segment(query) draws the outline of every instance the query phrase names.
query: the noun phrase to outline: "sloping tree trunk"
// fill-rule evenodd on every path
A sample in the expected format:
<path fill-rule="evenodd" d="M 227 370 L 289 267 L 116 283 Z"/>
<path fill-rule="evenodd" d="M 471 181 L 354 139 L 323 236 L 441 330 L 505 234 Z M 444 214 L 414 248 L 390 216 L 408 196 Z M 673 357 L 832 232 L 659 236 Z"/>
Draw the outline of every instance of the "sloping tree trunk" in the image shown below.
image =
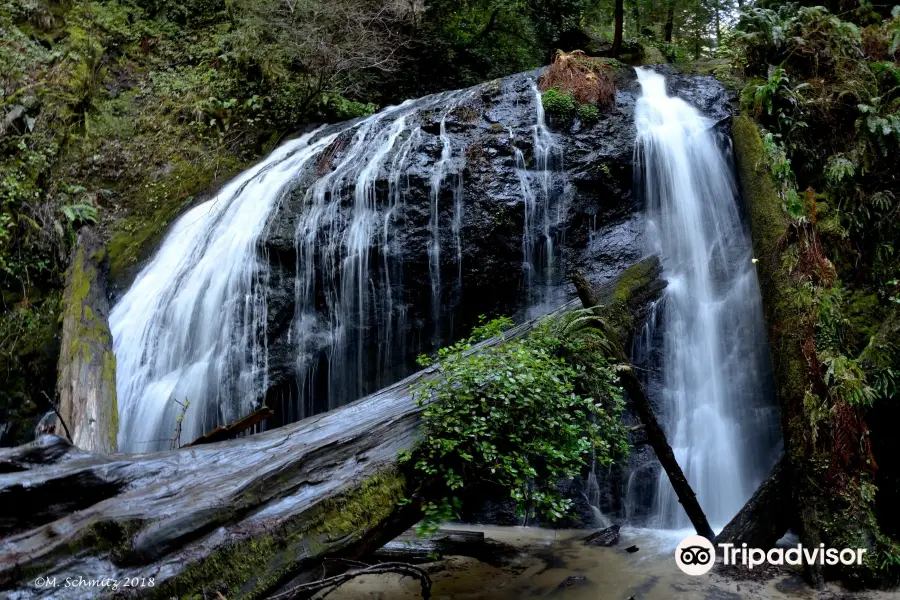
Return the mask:
<path fill-rule="evenodd" d="M 330 573 L 323 565 L 340 565 L 326 558 L 358 558 L 369 554 L 416 523 L 420 516 L 416 503 L 398 505 L 410 487 L 398 460 L 399 452 L 415 445 L 422 408 L 412 399 L 415 386 L 438 375 L 438 364 L 348 406 L 261 434 L 167 452 L 135 455 L 103 455 L 79 450 L 56 436 L 45 436 L 31 444 L 0 452 L 0 591 L 15 591 L 19 598 L 96 598 L 97 588 L 64 586 L 65 579 L 143 578 L 145 586 L 127 590 L 127 594 L 165 598 L 222 593 L 230 600 L 257 598 Z M 658 289 L 659 260 L 653 257 L 629 269 L 597 292 L 610 313 L 603 316 L 623 332 L 634 324 L 650 289 Z M 539 321 L 532 320 L 478 345 L 472 351 L 526 335 Z M 37 589 L 32 585 L 36 576 L 55 578 L 60 587 Z M 570 311 L 580 304 L 575 299 L 557 312 Z"/>
<path fill-rule="evenodd" d="M 108 321 L 109 305 L 106 293 L 107 270 L 104 247 L 93 227 L 84 226 L 79 233 L 71 265 L 68 270 L 63 305 L 61 348 L 58 365 L 59 415 L 65 423 L 75 445 L 85 450 L 103 453 L 112 453 L 117 451 L 118 418 L 116 392 L 116 363 Z M 57 427 L 57 435 L 64 435 L 62 427 Z"/>
<path fill-rule="evenodd" d="M 818 468 L 810 461 L 815 452 L 809 435 L 809 419 L 805 413 L 804 402 L 809 386 L 809 365 L 802 349 L 814 326 L 809 317 L 812 311 L 797 309 L 800 304 L 792 277 L 781 265 L 782 240 L 789 225 L 766 164 L 763 144 L 755 124 L 748 117 L 735 118 L 732 126 L 736 163 L 743 197 L 748 207 L 754 249 L 773 361 L 773 368 L 788 470 L 791 483 L 791 503 L 798 520 L 800 541 L 806 548 L 817 548 L 823 539 L 820 497 L 821 492 L 810 475 Z M 825 582 L 822 564 L 807 564 L 805 568 L 810 584 L 821 589 Z"/>
<path fill-rule="evenodd" d="M 712 541 L 715 537 L 711 527 L 671 448 L 640 382 L 631 369 L 619 370 L 619 379 L 646 432 L 648 440 L 670 481 L 682 506 L 698 534 Z M 604 311 L 609 310 L 604 304 L 602 295 L 594 292 L 580 274 L 575 273 L 572 278 L 584 307 Z M 617 346 L 615 359 L 624 364 L 630 363 L 621 345 L 626 338 L 618 332 L 614 332 L 617 339 L 610 340 Z"/>

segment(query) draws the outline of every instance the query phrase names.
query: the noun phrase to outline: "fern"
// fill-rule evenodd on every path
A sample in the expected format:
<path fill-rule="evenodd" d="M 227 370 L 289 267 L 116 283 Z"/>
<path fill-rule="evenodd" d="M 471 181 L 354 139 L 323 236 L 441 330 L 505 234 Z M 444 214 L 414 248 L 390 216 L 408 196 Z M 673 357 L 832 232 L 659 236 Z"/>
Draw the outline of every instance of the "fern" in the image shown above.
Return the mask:
<path fill-rule="evenodd" d="M 94 206 L 84 203 L 76 203 L 61 206 L 60 210 L 67 219 L 69 223 L 73 226 L 81 222 L 97 223 L 99 219 L 98 211 Z"/>

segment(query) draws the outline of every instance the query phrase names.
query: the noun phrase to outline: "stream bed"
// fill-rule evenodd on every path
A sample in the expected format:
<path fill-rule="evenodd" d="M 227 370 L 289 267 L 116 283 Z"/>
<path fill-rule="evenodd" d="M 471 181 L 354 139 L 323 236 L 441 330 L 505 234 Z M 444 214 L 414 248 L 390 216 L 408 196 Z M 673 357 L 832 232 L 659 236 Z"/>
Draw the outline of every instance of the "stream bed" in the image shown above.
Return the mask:
<path fill-rule="evenodd" d="M 863 600 L 897 600 L 896 592 L 849 592 L 833 585 L 819 594 L 807 585 L 799 572 L 777 567 L 736 571 L 720 564 L 708 575 L 690 577 L 679 570 L 673 557 L 674 548 L 690 531 L 623 528 L 618 545 L 611 547 L 590 547 L 581 542 L 589 532 L 584 530 L 554 530 L 538 528 L 461 525 L 460 530 L 485 532 L 485 539 L 510 546 L 511 554 L 507 559 L 487 562 L 464 556 L 447 556 L 436 562 L 420 565 L 433 577 L 433 600 L 515 600 L 537 598 L 551 598 L 565 600 L 715 600 L 775 600 L 788 599 L 833 600 L 848 598 Z M 415 600 L 421 598 L 419 581 L 388 574 L 359 577 L 329 594 L 329 600 Z M 628 553 L 626 548 L 638 546 L 638 552 Z"/>

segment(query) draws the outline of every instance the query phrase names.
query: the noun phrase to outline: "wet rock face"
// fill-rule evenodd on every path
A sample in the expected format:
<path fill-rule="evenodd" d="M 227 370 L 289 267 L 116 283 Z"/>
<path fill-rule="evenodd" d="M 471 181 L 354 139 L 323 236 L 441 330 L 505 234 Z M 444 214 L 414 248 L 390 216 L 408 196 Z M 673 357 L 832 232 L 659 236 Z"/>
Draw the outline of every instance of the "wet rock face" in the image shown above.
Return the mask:
<path fill-rule="evenodd" d="M 645 227 L 640 206 L 633 193 L 634 106 L 639 90 L 633 69 L 616 72 L 617 105 L 589 127 L 578 123 L 546 131 L 539 122 L 535 83 L 541 72 L 519 74 L 464 90 L 423 98 L 353 123 L 326 127 L 316 137 L 336 136 L 295 183 L 276 209 L 261 243 L 270 266 L 268 304 L 268 343 L 269 401 L 287 422 L 343 404 L 391 383 L 415 368 L 414 357 L 465 336 L 481 315 L 521 315 L 537 305 L 556 306 L 572 295 L 563 274 L 576 266 L 594 281 L 610 277 L 644 254 L 639 237 Z M 716 118 L 729 110 L 723 89 L 710 81 L 678 76 L 672 87 Z M 359 244 L 362 227 L 369 242 Z M 316 192 L 324 202 L 316 209 Z M 310 223 L 318 233 L 309 238 Z"/>

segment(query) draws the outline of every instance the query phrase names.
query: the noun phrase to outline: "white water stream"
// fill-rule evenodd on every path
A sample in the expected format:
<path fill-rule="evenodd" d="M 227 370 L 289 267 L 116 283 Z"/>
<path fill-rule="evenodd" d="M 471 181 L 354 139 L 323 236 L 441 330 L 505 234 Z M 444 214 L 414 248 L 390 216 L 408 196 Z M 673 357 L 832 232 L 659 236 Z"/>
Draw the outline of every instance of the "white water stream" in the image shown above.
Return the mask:
<path fill-rule="evenodd" d="M 772 448 L 777 442 L 777 426 L 766 390 L 770 375 L 759 288 L 748 234 L 741 220 L 738 195 L 729 158 L 720 145 L 712 122 L 683 100 L 667 95 L 665 77 L 647 69 L 636 69 L 643 94 L 636 103 L 636 168 L 649 215 L 648 250 L 661 256 L 668 287 L 647 327 L 660 327 L 663 341 L 658 368 L 658 399 L 667 435 L 677 458 L 714 528 L 726 524 L 748 499 L 771 464 Z M 660 471 L 654 501 L 655 525 L 671 529 L 690 525 L 665 474 Z"/>
<path fill-rule="evenodd" d="M 290 296 L 294 310 L 286 340 L 296 388 L 275 397 L 280 420 L 287 423 L 352 401 L 407 375 L 409 325 L 406 311 L 411 300 L 403 288 L 404 244 L 410 226 L 401 215 L 409 186 L 409 166 L 428 160 L 428 241 L 426 249 L 430 290 L 430 321 L 416 325 L 436 348 L 453 336 L 452 314 L 461 297 L 465 200 L 463 194 L 464 142 L 447 125 L 455 110 L 477 101 L 475 89 L 442 93 L 390 107 L 372 116 L 305 135 L 278 148 L 271 155 L 224 186 L 214 197 L 190 210 L 174 223 L 157 251 L 109 316 L 117 362 L 117 387 L 120 421 L 118 445 L 123 453 L 169 449 L 183 405 L 190 402 L 181 427 L 180 443 L 186 443 L 220 425 L 232 422 L 255 410 L 273 389 L 268 336 L 272 293 Z M 536 168 L 520 166 L 522 178 L 539 180 L 538 192 L 522 191 L 527 218 L 523 237 L 530 240 L 540 231 L 545 252 L 527 252 L 524 280 L 537 268 L 548 270 L 552 263 L 553 243 L 548 230 L 552 159 L 559 153 L 545 124 L 539 94 L 524 96 L 535 104 L 534 149 Z M 290 270 L 282 268 L 280 277 L 293 277 L 293 281 L 270 281 L 273 262 L 283 267 L 283 256 L 268 257 L 266 242 L 275 217 L 294 226 Z M 441 115 L 437 132 L 423 129 L 434 113 Z"/>

